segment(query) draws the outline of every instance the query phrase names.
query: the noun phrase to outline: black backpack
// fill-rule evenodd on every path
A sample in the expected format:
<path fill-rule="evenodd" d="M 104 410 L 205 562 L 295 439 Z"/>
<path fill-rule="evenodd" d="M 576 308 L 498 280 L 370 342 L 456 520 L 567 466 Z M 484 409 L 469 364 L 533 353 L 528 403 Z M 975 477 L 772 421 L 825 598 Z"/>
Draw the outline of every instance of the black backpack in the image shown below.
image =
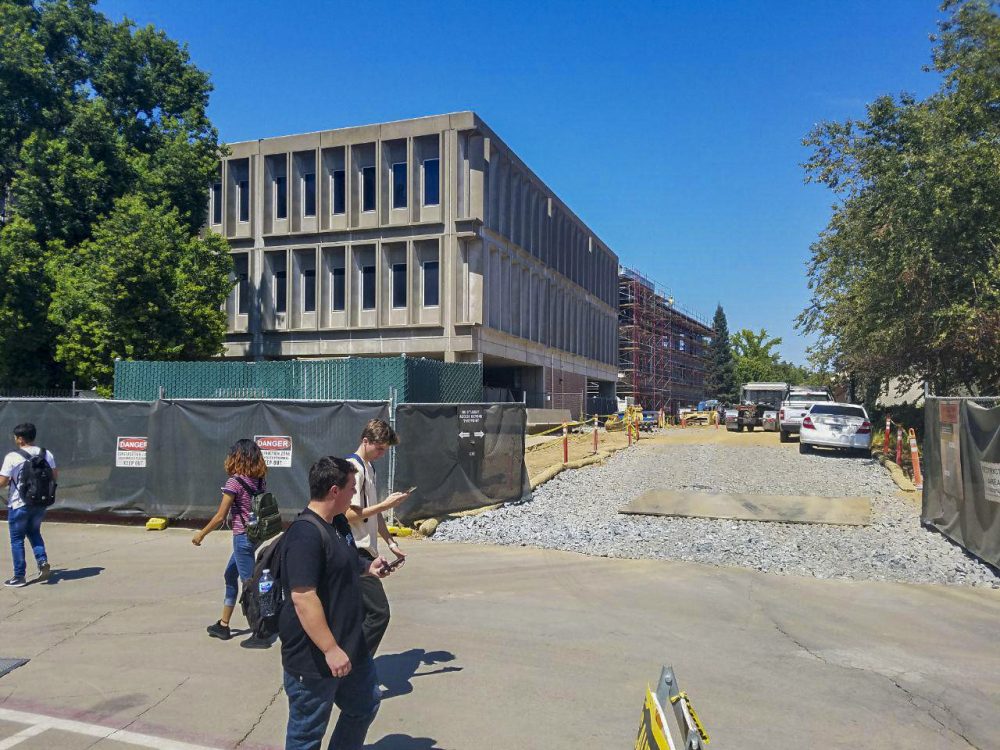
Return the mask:
<path fill-rule="evenodd" d="M 266 641 L 278 633 L 279 616 L 284 600 L 281 572 L 282 546 L 286 535 L 283 535 L 262 549 L 257 555 L 252 576 L 244 584 L 240 599 L 241 609 L 255 637 Z M 300 520 L 312 523 L 320 533 L 324 551 L 328 560 L 332 553 L 331 542 L 322 522 L 313 515 L 303 513 L 297 517 L 296 522 Z M 265 569 L 270 571 L 273 583 L 269 593 L 262 596 L 259 590 L 259 581 Z M 262 598 L 267 595 L 273 604 L 273 616 L 262 617 Z"/>
<path fill-rule="evenodd" d="M 20 466 L 17 483 L 18 494 L 27 506 L 38 507 L 49 507 L 55 502 L 56 485 L 52 468 L 47 461 L 45 448 L 41 447 L 38 455 L 33 455 L 18 447 L 16 452 L 26 459 Z"/>
<path fill-rule="evenodd" d="M 278 535 L 282 530 L 282 521 L 278 502 L 274 495 L 265 489 L 262 482 L 257 490 L 252 489 L 242 478 L 237 476 L 236 479 L 251 497 L 250 512 L 255 519 L 252 523 L 248 517 L 244 519 L 245 527 L 248 540 L 255 544 L 259 544 Z"/>

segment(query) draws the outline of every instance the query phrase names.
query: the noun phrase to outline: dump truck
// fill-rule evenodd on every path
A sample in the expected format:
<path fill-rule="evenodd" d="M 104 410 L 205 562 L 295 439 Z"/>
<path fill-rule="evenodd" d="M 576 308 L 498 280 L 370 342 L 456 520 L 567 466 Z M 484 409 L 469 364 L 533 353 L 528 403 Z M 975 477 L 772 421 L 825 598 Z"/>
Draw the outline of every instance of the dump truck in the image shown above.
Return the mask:
<path fill-rule="evenodd" d="M 731 416 L 727 413 L 726 426 L 727 430 L 734 431 L 752 431 L 757 427 L 762 427 L 764 414 L 767 410 L 777 412 L 788 390 L 788 384 L 781 382 L 752 382 L 742 385 L 740 393 L 740 402 L 735 408 L 735 414 Z"/>

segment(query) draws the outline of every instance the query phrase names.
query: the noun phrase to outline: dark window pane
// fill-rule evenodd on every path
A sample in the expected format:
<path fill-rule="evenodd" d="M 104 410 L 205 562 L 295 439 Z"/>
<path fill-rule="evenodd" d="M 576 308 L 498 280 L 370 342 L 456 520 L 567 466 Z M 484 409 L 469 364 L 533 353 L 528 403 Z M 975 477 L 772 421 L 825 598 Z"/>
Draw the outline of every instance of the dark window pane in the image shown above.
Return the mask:
<path fill-rule="evenodd" d="M 275 188 L 275 219 L 287 219 L 287 188 L 285 175 L 276 175 L 274 180 Z"/>
<path fill-rule="evenodd" d="M 423 264 L 423 302 L 424 306 L 435 306 L 439 305 L 439 265 L 438 261 L 428 261 Z"/>
<path fill-rule="evenodd" d="M 439 163 L 439 159 L 428 159 L 423 162 L 424 170 L 424 205 L 429 206 L 434 206 L 439 205 L 440 200 Z"/>
<path fill-rule="evenodd" d="M 364 167 L 362 171 L 362 188 L 363 192 L 362 205 L 362 210 L 367 212 L 376 210 L 376 170 L 374 166 L 369 167 Z"/>
<path fill-rule="evenodd" d="M 314 269 L 305 269 L 302 274 L 303 300 L 303 312 L 315 312 L 316 308 L 315 283 L 316 274 Z"/>
<path fill-rule="evenodd" d="M 249 308 L 249 289 L 248 256 L 244 254 L 234 256 L 234 271 L 237 282 L 237 313 L 243 315 L 248 314 Z"/>
<path fill-rule="evenodd" d="M 276 313 L 283 313 L 286 311 L 287 299 L 287 277 L 285 267 L 274 269 L 273 275 L 274 293 L 274 308 Z"/>
<path fill-rule="evenodd" d="M 222 201 L 222 182 L 217 182 L 212 185 L 212 223 L 217 225 L 222 223 L 222 210 L 223 206 Z"/>
<path fill-rule="evenodd" d="M 302 178 L 303 192 L 303 215 L 307 217 L 314 217 L 316 214 L 316 196 L 315 173 L 305 173 Z"/>
<path fill-rule="evenodd" d="M 392 296 L 394 308 L 405 308 L 407 304 L 407 267 L 405 263 L 403 264 L 394 264 L 392 267 Z"/>
<path fill-rule="evenodd" d="M 393 185 L 393 209 L 406 208 L 407 204 L 407 166 L 405 162 L 397 163 L 392 165 Z"/>
<path fill-rule="evenodd" d="M 332 280 L 332 311 L 339 312 L 345 310 L 345 268 L 334 268 Z"/>
<path fill-rule="evenodd" d="M 376 269 L 374 265 L 362 267 L 362 309 L 367 310 L 375 309 L 376 305 Z"/>
<path fill-rule="evenodd" d="M 344 214 L 346 209 L 346 202 L 345 198 L 346 194 L 345 175 L 344 170 L 335 170 L 332 175 L 332 214 Z"/>
<path fill-rule="evenodd" d="M 238 199 L 239 203 L 238 208 L 239 212 L 238 219 L 241 222 L 249 222 L 249 183 L 246 179 L 238 181 Z"/>

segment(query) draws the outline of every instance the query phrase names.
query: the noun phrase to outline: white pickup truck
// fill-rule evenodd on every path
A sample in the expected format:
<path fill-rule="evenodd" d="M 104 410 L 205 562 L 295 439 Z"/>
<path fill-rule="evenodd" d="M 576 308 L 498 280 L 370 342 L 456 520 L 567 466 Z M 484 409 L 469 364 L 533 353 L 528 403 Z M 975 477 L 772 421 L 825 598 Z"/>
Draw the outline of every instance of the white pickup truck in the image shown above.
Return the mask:
<path fill-rule="evenodd" d="M 800 433 L 801 422 L 811 406 L 818 402 L 829 402 L 833 400 L 829 392 L 824 389 L 805 386 L 791 386 L 784 400 L 781 404 L 778 412 L 779 442 L 789 442 L 791 435 Z"/>

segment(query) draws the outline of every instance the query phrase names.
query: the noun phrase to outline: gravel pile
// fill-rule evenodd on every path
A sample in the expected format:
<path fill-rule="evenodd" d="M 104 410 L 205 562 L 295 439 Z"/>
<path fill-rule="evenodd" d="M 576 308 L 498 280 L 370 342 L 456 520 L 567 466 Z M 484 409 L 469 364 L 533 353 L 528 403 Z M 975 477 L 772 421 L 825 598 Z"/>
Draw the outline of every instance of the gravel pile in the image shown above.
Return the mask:
<path fill-rule="evenodd" d="M 750 568 L 760 571 L 842 579 L 959 584 L 1000 588 L 1000 576 L 937 533 L 921 528 L 917 504 L 902 498 L 886 470 L 873 460 L 824 454 L 804 455 L 785 449 L 708 445 L 642 446 L 618 453 L 603 464 L 565 472 L 538 488 L 531 499 L 479 515 L 444 521 L 431 539 L 559 549 L 606 557 L 671 559 Z M 650 488 L 741 494 L 868 496 L 872 503 L 872 522 L 867 527 L 856 527 L 624 515 L 617 510 Z"/>

